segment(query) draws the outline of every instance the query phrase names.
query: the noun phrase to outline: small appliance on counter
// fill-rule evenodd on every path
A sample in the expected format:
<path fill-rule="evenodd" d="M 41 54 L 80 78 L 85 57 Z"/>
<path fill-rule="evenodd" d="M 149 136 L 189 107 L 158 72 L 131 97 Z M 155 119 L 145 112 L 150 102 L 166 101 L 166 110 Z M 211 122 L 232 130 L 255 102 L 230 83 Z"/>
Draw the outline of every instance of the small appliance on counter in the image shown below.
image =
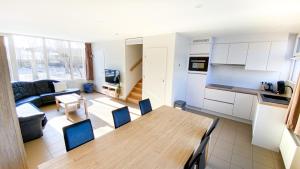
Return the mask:
<path fill-rule="evenodd" d="M 261 90 L 264 91 L 274 92 L 273 84 L 270 82 L 261 82 Z"/>
<path fill-rule="evenodd" d="M 283 81 L 278 81 L 277 84 L 277 90 L 279 94 L 284 94 L 285 92 L 285 82 Z"/>

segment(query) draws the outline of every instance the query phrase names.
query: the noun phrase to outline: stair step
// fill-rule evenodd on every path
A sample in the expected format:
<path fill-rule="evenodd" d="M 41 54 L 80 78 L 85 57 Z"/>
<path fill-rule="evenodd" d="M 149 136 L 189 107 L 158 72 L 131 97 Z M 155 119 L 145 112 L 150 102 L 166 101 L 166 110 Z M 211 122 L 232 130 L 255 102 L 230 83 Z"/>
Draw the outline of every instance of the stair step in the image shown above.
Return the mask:
<path fill-rule="evenodd" d="M 142 89 L 137 87 L 134 87 L 133 90 L 133 92 L 140 93 L 142 93 Z"/>
<path fill-rule="evenodd" d="M 127 100 L 127 102 L 134 103 L 134 104 L 138 104 L 140 100 L 134 98 L 128 97 Z"/>
<path fill-rule="evenodd" d="M 138 83 L 137 83 L 135 87 L 142 88 L 142 83 L 140 82 Z"/>
<path fill-rule="evenodd" d="M 130 93 L 129 96 L 129 97 L 138 98 L 136 99 L 141 99 L 142 98 L 142 94 L 137 92 L 134 92 L 134 91 Z"/>

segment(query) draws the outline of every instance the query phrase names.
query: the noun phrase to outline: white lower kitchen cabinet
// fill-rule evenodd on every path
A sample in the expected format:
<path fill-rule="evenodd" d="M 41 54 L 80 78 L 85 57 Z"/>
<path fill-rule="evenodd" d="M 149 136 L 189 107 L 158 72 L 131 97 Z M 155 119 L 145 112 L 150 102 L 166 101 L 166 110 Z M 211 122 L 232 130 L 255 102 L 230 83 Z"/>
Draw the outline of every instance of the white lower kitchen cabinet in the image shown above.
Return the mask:
<path fill-rule="evenodd" d="M 284 121 L 285 115 L 287 111 L 287 109 L 285 108 L 267 105 L 262 104 L 258 104 L 257 109 L 252 128 L 253 130 L 252 144 L 274 151 L 279 151 L 279 147 L 281 140 L 283 132 L 284 126 L 285 128 Z"/>
<path fill-rule="evenodd" d="M 290 131 L 285 127 L 284 130 L 282 137 L 280 146 L 280 150 L 284 163 L 286 169 L 300 169 L 300 142 L 298 138 Z"/>
<path fill-rule="evenodd" d="M 187 104 L 194 107 L 203 108 L 204 95 L 205 91 L 206 79 L 206 75 L 202 74 L 194 74 L 190 73 L 189 75 L 188 73 L 187 84 L 186 98 Z"/>
<path fill-rule="evenodd" d="M 235 97 L 235 92 L 228 91 L 222 90 L 220 90 L 207 88 L 205 90 L 205 98 L 211 100 L 219 101 L 229 103 L 234 103 Z"/>
<path fill-rule="evenodd" d="M 251 118 L 251 114 L 253 98 L 255 96 L 248 94 L 240 93 L 236 93 L 234 104 L 233 111 L 233 116 L 238 117 L 244 119 L 250 120 Z"/>
<path fill-rule="evenodd" d="M 216 101 L 212 100 L 204 99 L 204 108 L 208 110 L 214 111 L 220 113 L 222 113 L 228 115 L 232 115 L 233 109 L 233 104 L 221 102 Z"/>
<path fill-rule="evenodd" d="M 251 116 L 252 124 L 254 127 L 253 122 L 253 121 L 255 117 L 257 111 L 258 99 L 258 98 L 255 94 L 255 96 L 253 96 L 252 106 L 251 111 Z"/>

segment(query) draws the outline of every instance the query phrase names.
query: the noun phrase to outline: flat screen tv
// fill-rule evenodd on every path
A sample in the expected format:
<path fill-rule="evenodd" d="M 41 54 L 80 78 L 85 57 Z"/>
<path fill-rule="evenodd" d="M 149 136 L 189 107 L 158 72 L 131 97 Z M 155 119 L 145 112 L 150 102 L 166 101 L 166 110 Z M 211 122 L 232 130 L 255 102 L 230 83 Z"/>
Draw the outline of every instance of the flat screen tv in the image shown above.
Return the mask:
<path fill-rule="evenodd" d="M 105 70 L 105 80 L 107 83 L 118 84 L 120 83 L 120 72 L 118 70 L 106 69 Z"/>

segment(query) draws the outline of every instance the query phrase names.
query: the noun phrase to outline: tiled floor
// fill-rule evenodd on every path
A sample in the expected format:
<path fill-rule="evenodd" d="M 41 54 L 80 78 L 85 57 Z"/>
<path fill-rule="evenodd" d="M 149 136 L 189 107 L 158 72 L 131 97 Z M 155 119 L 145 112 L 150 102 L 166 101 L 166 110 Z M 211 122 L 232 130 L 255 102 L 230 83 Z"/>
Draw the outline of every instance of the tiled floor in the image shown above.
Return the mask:
<path fill-rule="evenodd" d="M 212 135 L 209 147 L 209 157 L 207 165 L 207 169 L 280 169 L 284 168 L 280 154 L 261 148 L 251 145 L 251 126 L 249 125 L 222 118 L 219 124 Z M 37 165 L 52 158 L 60 155 L 66 152 L 65 149 L 62 133 L 62 127 L 73 123 L 67 120 L 62 110 L 59 112 L 56 111 L 55 105 L 51 105 L 40 108 L 45 112 L 49 120 L 44 130 L 44 136 L 31 142 L 25 143 L 25 147 L 27 154 L 28 164 L 31 169 L 35 169 Z M 84 96 L 88 99 L 88 109 L 90 113 L 90 118 L 92 122 L 96 139 L 97 138 L 113 130 L 113 120 L 111 115 L 111 111 L 125 105 L 129 106 L 132 121 L 140 116 L 140 111 L 136 105 L 127 104 L 123 102 L 110 99 L 100 94 L 95 93 Z M 85 118 L 83 111 L 79 111 L 72 114 L 71 119 L 75 122 Z M 200 113 L 192 110 L 191 112 L 203 115 L 210 116 L 210 115 Z"/>

